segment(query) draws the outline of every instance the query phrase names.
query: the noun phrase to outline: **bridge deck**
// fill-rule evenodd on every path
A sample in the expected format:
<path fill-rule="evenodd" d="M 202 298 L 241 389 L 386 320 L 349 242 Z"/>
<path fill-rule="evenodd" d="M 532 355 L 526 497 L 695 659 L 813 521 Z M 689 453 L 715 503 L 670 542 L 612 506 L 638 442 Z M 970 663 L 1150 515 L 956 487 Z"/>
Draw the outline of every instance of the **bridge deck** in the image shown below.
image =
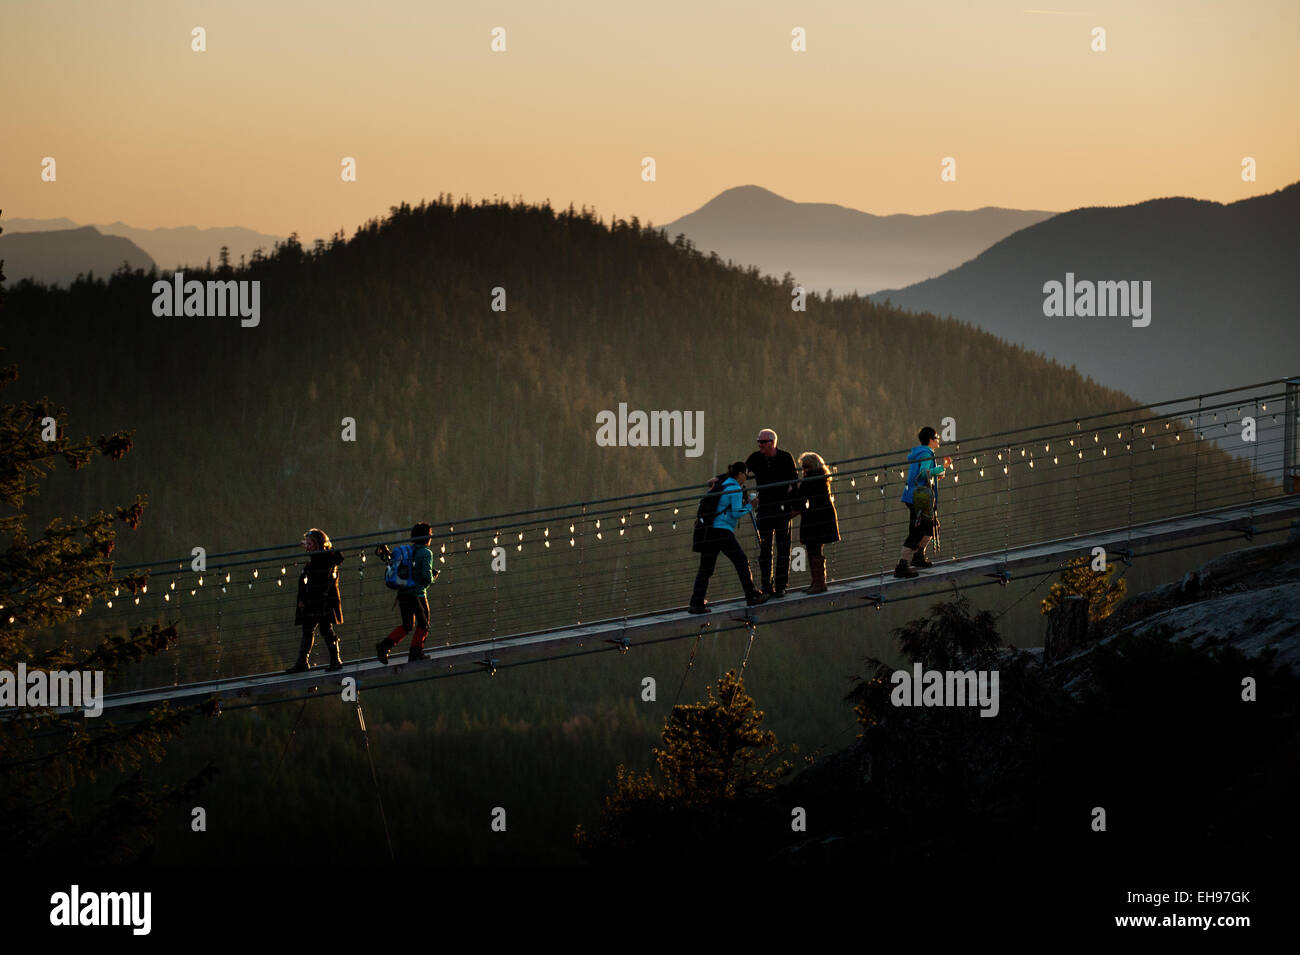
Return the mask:
<path fill-rule="evenodd" d="M 333 693 L 344 676 L 372 685 L 436 668 L 479 666 L 514 653 L 553 649 L 567 645 L 625 641 L 629 647 L 648 638 L 696 632 L 707 622 L 778 622 L 796 608 L 801 613 L 810 607 L 839 605 L 846 601 L 883 601 L 913 589 L 964 577 L 1010 574 L 1019 569 L 1054 565 L 1071 557 L 1090 554 L 1091 548 L 1103 545 L 1112 559 L 1121 551 L 1228 530 L 1246 531 L 1300 516 L 1300 494 L 1249 505 L 1232 507 L 1145 524 L 1054 540 L 943 562 L 914 579 L 896 579 L 888 572 L 836 580 L 825 594 L 810 595 L 802 591 L 788 591 L 786 598 L 749 609 L 741 598 L 709 604 L 714 612 L 708 616 L 690 615 L 684 607 L 558 629 L 523 633 L 427 649 L 425 661 L 381 664 L 375 658 L 347 663 L 342 671 L 328 674 L 319 668 L 303 674 L 270 673 L 106 695 L 104 709 L 126 709 L 170 702 L 193 705 L 218 696 L 224 701 L 312 689 Z"/>

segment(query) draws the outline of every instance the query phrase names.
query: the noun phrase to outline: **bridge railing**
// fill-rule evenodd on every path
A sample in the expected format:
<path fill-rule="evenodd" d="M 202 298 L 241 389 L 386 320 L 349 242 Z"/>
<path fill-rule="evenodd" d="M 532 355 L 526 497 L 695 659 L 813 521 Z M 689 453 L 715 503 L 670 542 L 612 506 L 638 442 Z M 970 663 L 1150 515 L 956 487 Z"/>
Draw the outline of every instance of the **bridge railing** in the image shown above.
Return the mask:
<path fill-rule="evenodd" d="M 936 562 L 1135 525 L 1232 505 L 1248 505 L 1297 489 L 1297 382 L 1273 382 L 947 443 L 938 452 L 954 461 L 939 490 L 940 535 L 929 556 Z M 430 589 L 430 646 L 633 616 L 685 605 L 699 563 L 689 544 L 701 485 L 437 524 L 433 549 L 441 577 Z M 147 592 L 120 592 L 110 603 L 89 607 L 77 623 L 88 634 L 150 621 L 181 621 L 185 639 L 176 650 L 133 669 L 135 683 L 115 690 L 230 677 L 283 668 L 293 661 L 300 636 L 291 621 L 303 555 L 297 544 L 208 556 L 207 572 L 192 572 L 189 557 L 120 569 L 124 574 L 148 572 Z M 906 450 L 833 462 L 832 489 L 843 540 L 827 548 L 830 579 L 891 574 L 907 529 L 907 510 L 900 500 L 907 472 Z M 389 531 L 335 539 L 346 558 L 340 569 L 345 621 L 339 628 L 345 658 L 370 657 L 378 640 L 399 622 L 392 595 L 383 582 L 383 566 L 370 552 L 381 539 L 394 544 L 402 535 Z M 722 559 L 710 585 L 711 601 L 737 596 L 741 591 L 728 562 Z M 758 576 L 757 546 L 751 524 L 742 521 L 736 532 Z M 796 553 L 790 587 L 807 584 L 806 564 Z M 791 538 L 797 546 L 800 524 L 794 520 Z"/>

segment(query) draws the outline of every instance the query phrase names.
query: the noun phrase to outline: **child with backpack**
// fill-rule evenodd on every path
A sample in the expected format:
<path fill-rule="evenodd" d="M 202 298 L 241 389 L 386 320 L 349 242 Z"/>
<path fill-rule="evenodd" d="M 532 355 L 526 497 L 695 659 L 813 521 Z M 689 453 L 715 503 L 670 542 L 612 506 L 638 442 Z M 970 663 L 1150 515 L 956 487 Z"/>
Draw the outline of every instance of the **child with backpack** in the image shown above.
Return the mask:
<path fill-rule="evenodd" d="M 423 648 L 428 632 L 430 616 L 426 590 L 440 574 L 433 566 L 433 556 L 430 546 L 432 539 L 432 526 L 421 521 L 412 527 L 410 543 L 400 545 L 390 551 L 386 545 L 380 545 L 376 552 L 380 559 L 388 561 L 385 579 L 387 586 L 397 591 L 396 600 L 403 623 L 377 644 L 377 658 L 381 664 L 387 664 L 391 652 L 403 638 L 414 629 L 407 662 L 423 659 L 425 655 Z"/>
<path fill-rule="evenodd" d="M 744 501 L 741 488 L 746 478 L 745 462 L 734 462 L 701 500 L 696 519 L 693 549 L 701 554 L 700 565 L 688 609 L 693 614 L 710 613 L 705 596 L 719 553 L 725 554 L 735 567 L 749 606 L 764 603 L 769 597 L 754 586 L 748 560 L 735 535 L 735 528 L 739 518 L 750 513 L 752 504 Z"/>
<path fill-rule="evenodd" d="M 940 443 L 936 430 L 931 427 L 923 427 L 918 434 L 919 443 L 908 455 L 909 470 L 905 490 L 901 499 L 909 509 L 909 532 L 902 548 L 900 560 L 894 571 L 896 578 L 915 578 L 919 572 L 912 568 L 928 568 L 934 565 L 925 558 L 925 549 L 935 532 L 935 508 L 937 501 L 937 480 L 943 477 L 950 459 L 945 457 L 944 464 L 938 464 L 935 453 Z"/>
<path fill-rule="evenodd" d="M 343 622 L 337 569 L 344 559 L 343 555 L 334 549 L 328 536 L 320 529 L 312 528 L 302 537 L 302 545 L 309 557 L 298 584 L 295 624 L 302 626 L 302 635 L 297 662 L 285 673 L 300 673 L 310 669 L 309 655 L 314 643 L 315 632 L 318 625 L 329 654 L 328 671 L 336 671 L 342 668 L 339 639 L 332 626 Z"/>

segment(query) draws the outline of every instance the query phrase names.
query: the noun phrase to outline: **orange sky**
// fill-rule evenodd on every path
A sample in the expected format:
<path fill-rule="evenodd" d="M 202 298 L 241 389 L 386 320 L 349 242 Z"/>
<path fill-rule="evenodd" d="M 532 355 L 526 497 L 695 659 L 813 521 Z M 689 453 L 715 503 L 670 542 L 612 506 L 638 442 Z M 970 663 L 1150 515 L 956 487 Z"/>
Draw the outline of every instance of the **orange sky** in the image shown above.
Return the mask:
<path fill-rule="evenodd" d="M 236 225 L 308 238 L 354 227 L 397 203 L 446 193 L 594 206 L 598 213 L 666 223 L 732 186 L 755 183 L 798 201 L 834 202 L 873 213 L 918 213 L 992 205 L 1053 210 L 1179 195 L 1227 201 L 1268 192 L 1300 179 L 1300 74 L 1292 48 L 1300 29 L 1300 2 L 989 2 L 680 2 L 676 0 L 465 3 L 242 0 L 155 2 L 6 3 L 0 11 L 0 63 L 6 117 L 0 160 L 0 206 L 7 217 L 66 217 L 82 223 L 122 221 L 139 227 Z M 358 182 L 341 182 L 340 159 L 357 159 Z M 940 182 L 940 160 L 957 159 L 957 182 Z M 1257 182 L 1241 181 L 1243 156 L 1257 159 Z M 191 51 L 191 28 L 207 30 L 207 52 Z M 792 28 L 807 30 L 807 53 L 791 51 Z M 491 29 L 506 28 L 506 52 L 491 52 Z M 57 182 L 40 181 L 44 156 L 57 161 Z M 1105 27 L 1107 51 L 1091 52 L 1091 30 Z M 657 161 L 657 182 L 640 179 L 644 155 Z"/>

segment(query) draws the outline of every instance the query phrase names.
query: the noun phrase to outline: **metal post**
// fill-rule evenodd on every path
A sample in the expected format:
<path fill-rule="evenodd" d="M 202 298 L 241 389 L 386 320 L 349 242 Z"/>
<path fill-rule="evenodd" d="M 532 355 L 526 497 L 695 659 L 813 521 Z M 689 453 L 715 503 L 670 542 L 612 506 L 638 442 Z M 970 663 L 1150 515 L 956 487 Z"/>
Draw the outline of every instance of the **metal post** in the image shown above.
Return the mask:
<path fill-rule="evenodd" d="M 1081 530 L 1079 512 L 1079 497 L 1081 473 L 1081 458 L 1080 453 L 1082 446 L 1080 423 L 1076 421 L 1076 439 L 1079 443 L 1078 447 L 1071 443 L 1073 462 L 1075 470 L 1074 477 L 1074 536 L 1080 536 Z"/>
<path fill-rule="evenodd" d="M 1125 544 L 1127 549 L 1132 549 L 1132 535 L 1134 495 L 1133 458 L 1134 425 L 1130 421 L 1126 444 L 1128 460 L 1128 539 Z"/>
<path fill-rule="evenodd" d="M 879 524 L 880 534 L 880 563 L 881 585 L 883 589 L 885 579 L 887 554 L 886 533 L 886 524 L 887 520 L 886 507 L 888 480 L 887 481 L 888 471 L 885 470 L 886 482 L 879 487 L 881 506 L 881 512 Z"/>
<path fill-rule="evenodd" d="M 1198 397 L 1198 403 L 1193 432 L 1194 452 L 1193 503 L 1192 513 L 1196 513 L 1199 509 L 1199 454 L 1201 421 L 1203 397 Z"/>
<path fill-rule="evenodd" d="M 1284 494 L 1300 493 L 1300 378 L 1291 378 L 1286 383 L 1284 409 L 1284 442 L 1282 468 Z"/>
<path fill-rule="evenodd" d="M 450 582 L 452 568 L 451 563 L 447 562 L 447 568 L 449 581 L 445 588 L 446 598 L 444 604 L 445 645 L 451 645 L 452 639 L 451 621 L 452 617 L 452 588 Z M 446 554 L 439 556 L 454 557 L 455 549 L 454 525 L 448 525 L 448 537 Z"/>
<path fill-rule="evenodd" d="M 1004 529 L 1004 570 L 1009 559 L 1010 526 L 1012 501 L 1012 482 L 1010 469 L 1011 459 L 1011 447 L 1004 448 L 1005 457 L 1004 466 L 1007 478 L 1006 487 L 1007 498 L 1006 507 L 1006 515 Z"/>
<path fill-rule="evenodd" d="M 960 443 L 956 443 L 951 456 L 954 464 L 950 474 L 945 475 L 952 479 L 949 483 L 952 498 L 952 502 L 955 518 L 957 517 L 958 505 L 956 463 L 960 454 Z M 958 558 L 958 554 L 954 550 L 950 553 L 949 558 L 954 560 Z M 958 527 L 960 523 L 958 519 Z"/>
<path fill-rule="evenodd" d="M 577 624 L 582 625 L 583 611 L 584 577 L 585 569 L 585 538 L 587 507 L 585 502 L 581 506 L 581 514 L 578 520 L 577 530 L 579 554 L 578 581 L 577 606 Z"/>

